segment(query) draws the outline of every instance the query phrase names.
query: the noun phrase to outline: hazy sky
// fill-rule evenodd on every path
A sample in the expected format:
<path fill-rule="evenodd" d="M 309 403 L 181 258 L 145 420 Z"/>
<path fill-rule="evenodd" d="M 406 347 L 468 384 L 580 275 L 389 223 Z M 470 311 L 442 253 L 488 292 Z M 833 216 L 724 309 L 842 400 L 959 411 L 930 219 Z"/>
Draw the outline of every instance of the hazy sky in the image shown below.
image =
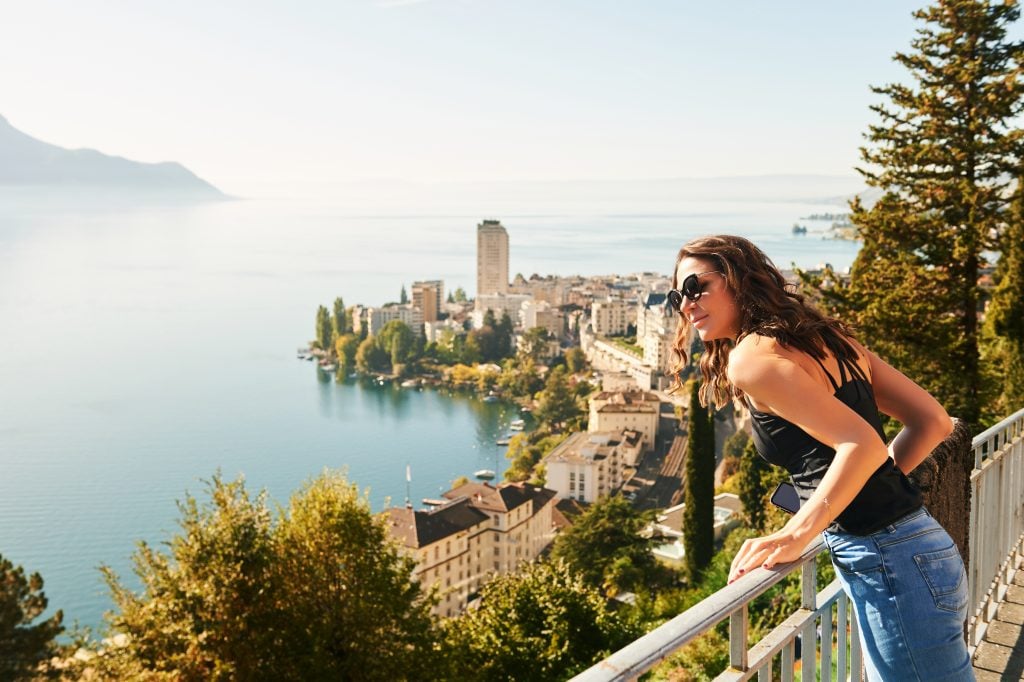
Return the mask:
<path fill-rule="evenodd" d="M 0 113 L 22 131 L 60 146 L 90 148 L 143 161 L 177 160 L 224 189 L 237 192 L 261 183 L 325 182 L 385 178 L 420 180 L 624 179 L 790 173 L 851 174 L 875 97 L 868 87 L 904 77 L 891 55 L 908 47 L 916 26 L 910 12 L 923 3 L 900 0 L 694 2 L 687 0 L 335 0 L 330 2 L 82 0 L 34 0 L 6 3 L 0 25 Z"/>

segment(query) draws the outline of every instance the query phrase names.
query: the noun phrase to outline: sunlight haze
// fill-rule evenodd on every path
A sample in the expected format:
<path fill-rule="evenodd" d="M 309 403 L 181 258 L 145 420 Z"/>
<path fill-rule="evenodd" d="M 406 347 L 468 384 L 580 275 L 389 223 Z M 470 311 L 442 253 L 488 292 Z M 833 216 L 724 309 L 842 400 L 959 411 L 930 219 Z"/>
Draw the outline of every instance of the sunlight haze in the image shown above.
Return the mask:
<path fill-rule="evenodd" d="M 393 179 L 417 181 L 631 179 L 780 174 L 852 175 L 874 98 L 868 86 L 903 77 L 890 55 L 908 47 L 914 28 L 912 2 L 784 3 L 418 1 L 154 3 L 43 1 L 10 5 L 0 29 L 0 114 L 29 135 L 68 148 L 87 147 L 141 161 L 176 161 L 230 193 L 258 193 L 276 185 Z"/>

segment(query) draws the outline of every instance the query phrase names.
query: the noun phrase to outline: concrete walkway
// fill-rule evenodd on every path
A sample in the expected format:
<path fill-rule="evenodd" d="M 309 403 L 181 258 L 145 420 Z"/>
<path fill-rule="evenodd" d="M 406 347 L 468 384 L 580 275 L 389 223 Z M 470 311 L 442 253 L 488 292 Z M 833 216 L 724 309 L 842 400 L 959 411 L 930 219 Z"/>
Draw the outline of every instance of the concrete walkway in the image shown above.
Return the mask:
<path fill-rule="evenodd" d="M 978 682 L 1015 681 L 1024 679 L 1024 570 L 1017 570 L 1012 583 L 1008 588 L 1003 601 L 998 608 L 996 620 L 990 623 L 983 640 L 977 648 L 974 658 L 974 668 Z"/>

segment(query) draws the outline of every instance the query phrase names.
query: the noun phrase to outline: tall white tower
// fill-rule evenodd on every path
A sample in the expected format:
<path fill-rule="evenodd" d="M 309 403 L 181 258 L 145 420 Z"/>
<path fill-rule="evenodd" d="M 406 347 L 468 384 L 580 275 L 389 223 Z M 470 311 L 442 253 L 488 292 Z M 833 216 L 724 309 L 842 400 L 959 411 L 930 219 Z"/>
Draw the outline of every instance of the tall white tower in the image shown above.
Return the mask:
<path fill-rule="evenodd" d="M 477 226 L 477 296 L 499 293 L 504 294 L 508 293 L 509 281 L 509 246 L 508 233 L 498 220 L 485 220 Z"/>

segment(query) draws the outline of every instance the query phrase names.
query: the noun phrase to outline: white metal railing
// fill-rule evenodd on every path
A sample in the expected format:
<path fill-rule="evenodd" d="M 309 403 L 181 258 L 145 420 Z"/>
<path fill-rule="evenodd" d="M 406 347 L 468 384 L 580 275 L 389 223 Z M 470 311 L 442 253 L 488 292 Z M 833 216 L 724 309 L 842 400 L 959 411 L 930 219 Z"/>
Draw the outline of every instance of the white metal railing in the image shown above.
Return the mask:
<path fill-rule="evenodd" d="M 825 679 L 860 680 L 863 669 L 856 621 L 850 604 L 837 579 L 818 592 L 816 585 L 815 558 L 826 549 L 820 537 L 809 545 L 798 560 L 771 570 L 756 568 L 750 575 L 727 586 L 573 678 L 573 682 L 632 681 L 728 617 L 729 621 L 730 665 L 715 680 L 771 680 L 774 658 L 779 655 L 783 680 L 793 680 L 796 667 L 795 647 L 798 636 L 801 642 L 801 660 L 816 663 L 800 667 L 800 677 L 803 682 Z M 968 643 L 972 652 L 982 638 L 1021 561 L 1024 538 L 1024 408 L 971 440 L 975 466 L 971 474 L 971 502 L 969 548 L 969 600 L 976 608 L 968 623 Z M 752 647 L 749 642 L 747 607 L 756 598 L 796 570 L 801 572 L 801 607 Z"/>
<path fill-rule="evenodd" d="M 969 534 L 969 593 L 974 609 L 968 624 L 968 645 L 972 652 L 981 641 L 1004 596 L 1022 557 L 1021 544 L 1024 539 L 1024 408 L 1010 417 L 973 438 L 974 469 L 971 473 L 971 504 Z"/>
<path fill-rule="evenodd" d="M 574 682 L 593 682 L 617 680 L 634 680 L 691 641 L 710 630 L 723 620 L 729 617 L 730 666 L 716 680 L 747 680 L 757 676 L 758 681 L 771 680 L 773 663 L 779 656 L 782 679 L 792 680 L 799 661 L 808 661 L 809 665 L 799 665 L 802 682 L 814 682 L 818 677 L 818 665 L 824 680 L 832 677 L 832 661 L 835 660 L 837 674 L 844 680 L 852 673 L 854 679 L 860 679 L 862 661 L 855 619 L 848 600 L 837 579 L 819 592 L 816 588 L 816 557 L 826 549 L 820 537 L 810 543 L 797 561 L 769 570 L 758 567 L 742 580 L 729 585 L 575 677 Z M 748 606 L 756 598 L 796 570 L 801 573 L 801 607 L 752 647 L 748 644 Z M 796 644 L 799 637 L 801 646 L 800 657 L 796 656 Z"/>

